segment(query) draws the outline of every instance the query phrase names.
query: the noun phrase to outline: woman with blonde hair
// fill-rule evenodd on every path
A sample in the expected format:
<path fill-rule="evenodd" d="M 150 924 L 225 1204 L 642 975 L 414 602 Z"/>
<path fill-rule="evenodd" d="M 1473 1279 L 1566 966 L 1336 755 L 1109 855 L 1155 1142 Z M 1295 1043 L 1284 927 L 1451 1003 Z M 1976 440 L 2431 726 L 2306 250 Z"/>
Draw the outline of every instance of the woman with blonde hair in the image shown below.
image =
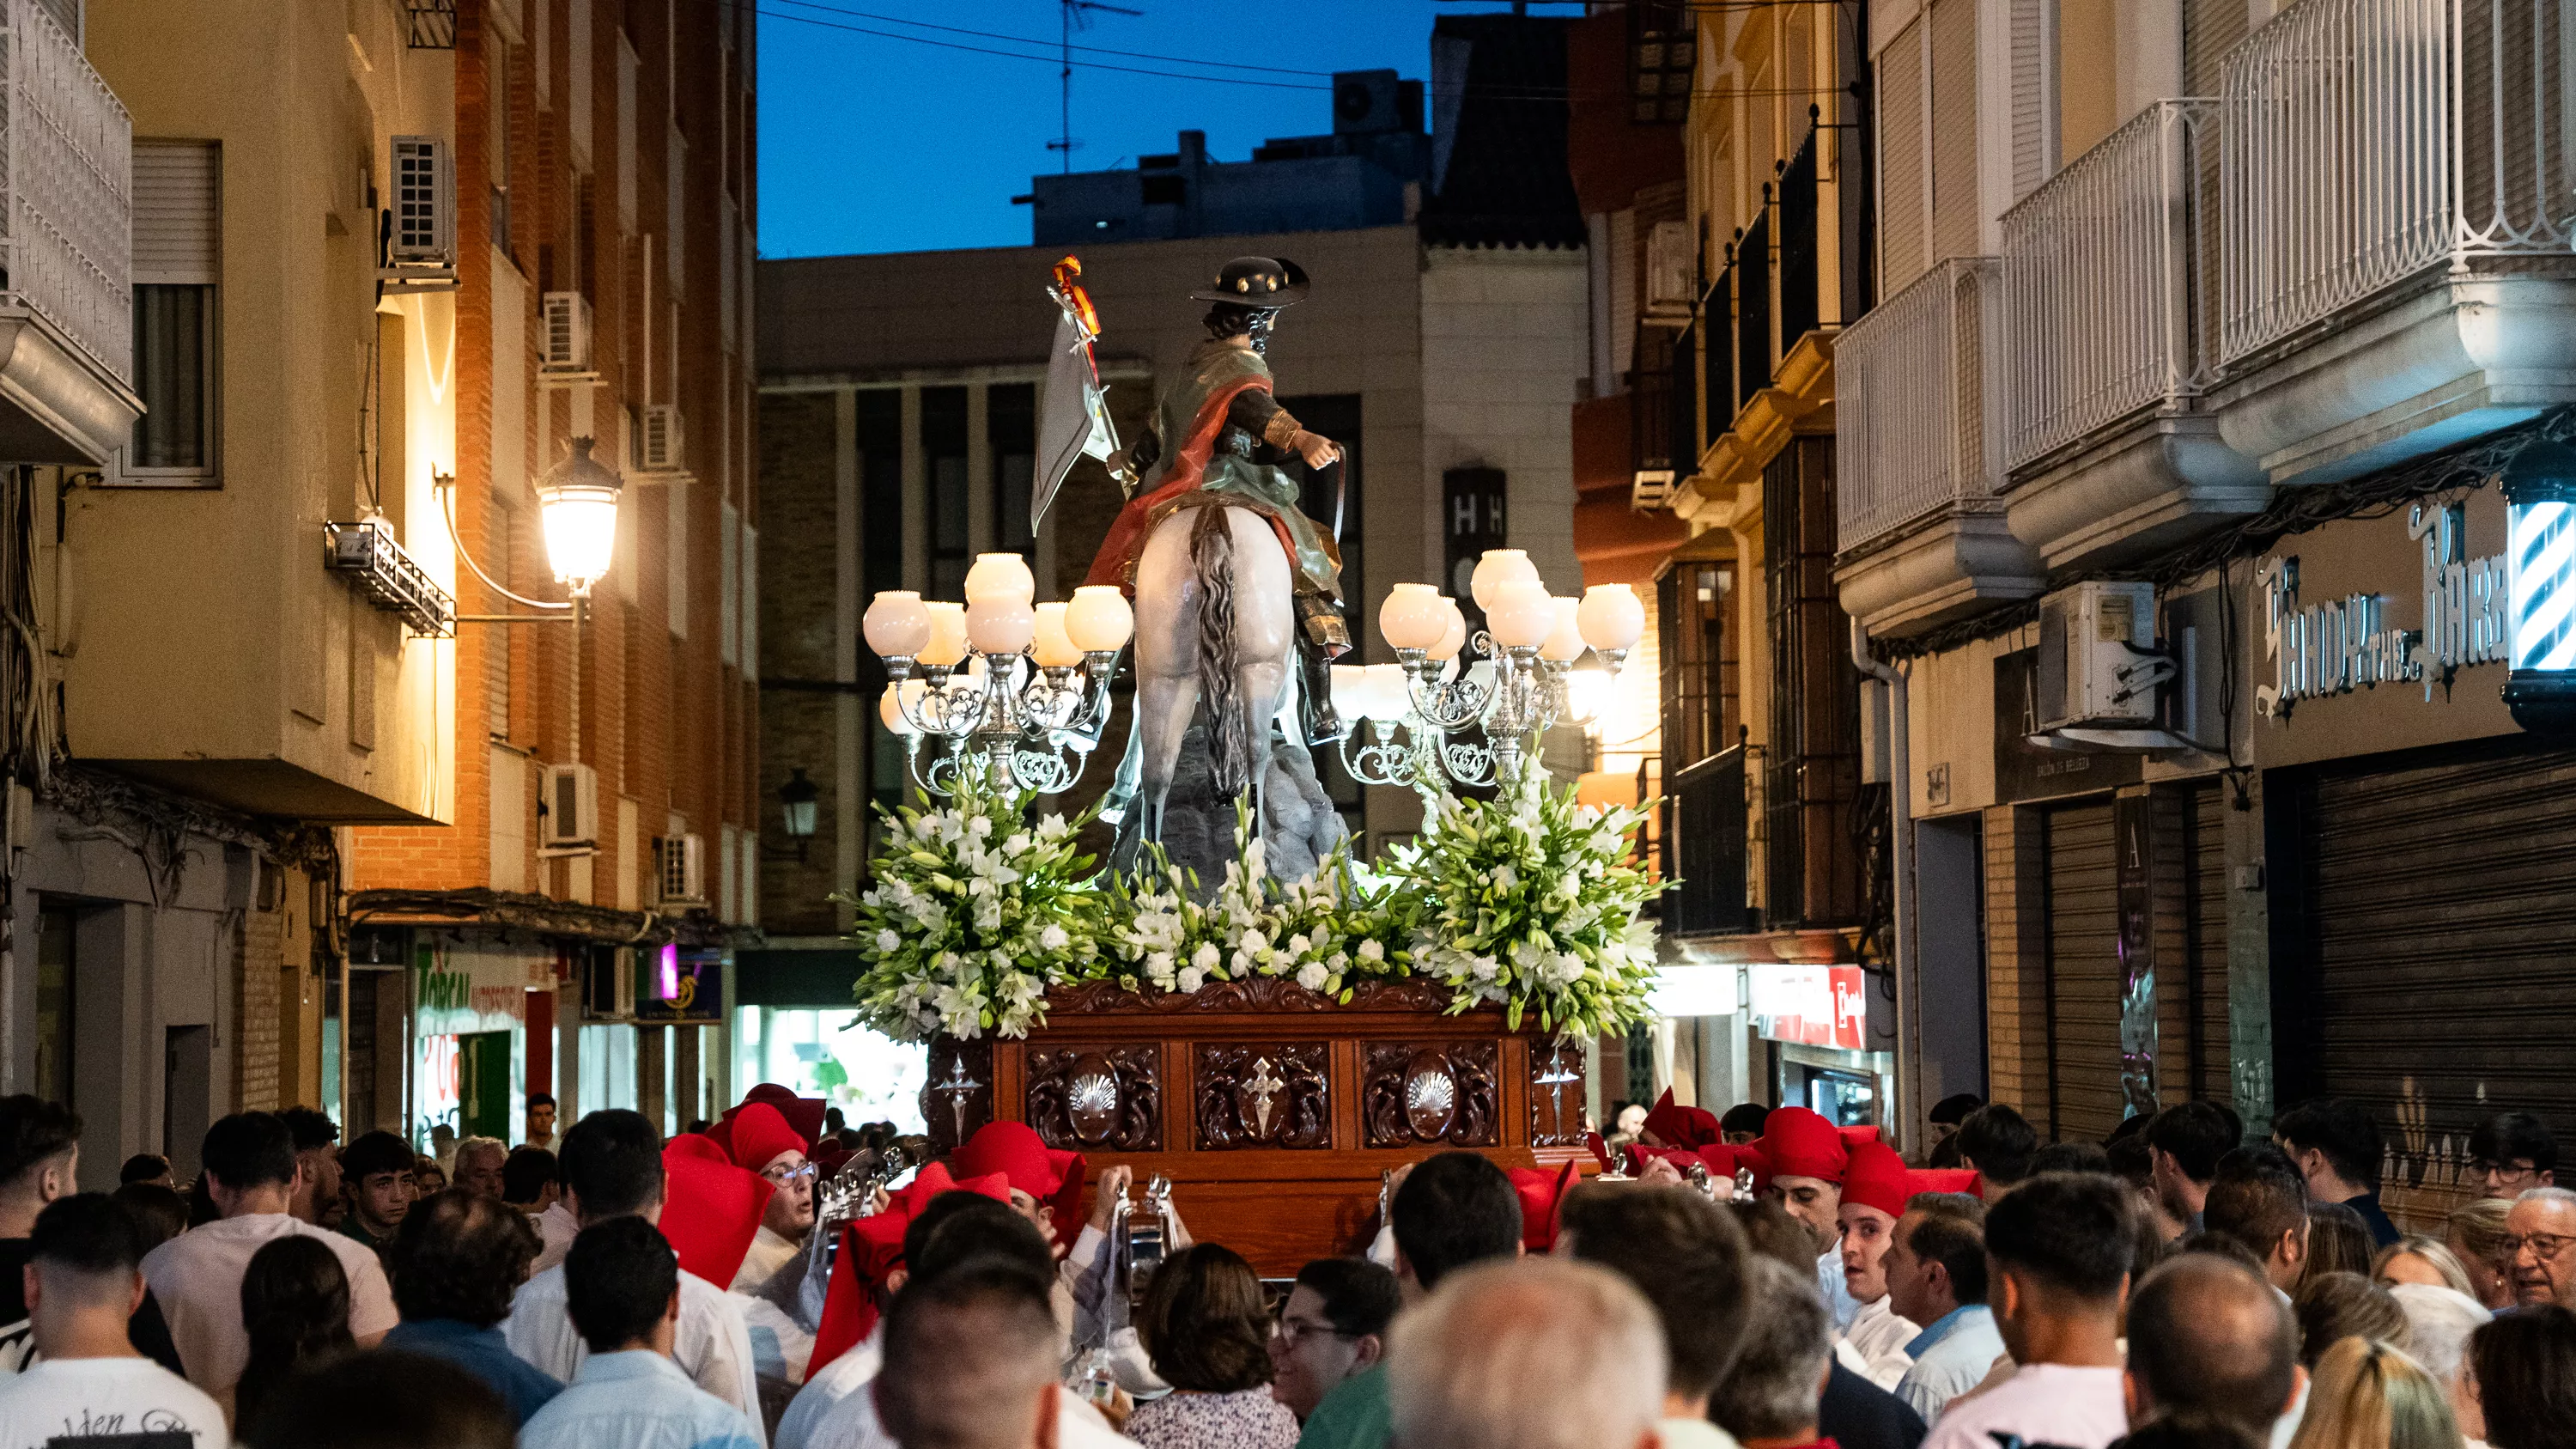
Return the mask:
<path fill-rule="evenodd" d="M 2505 1224 L 2514 1203 L 2500 1199 L 2478 1199 L 2455 1209 L 2446 1220 L 2444 1237 L 2470 1281 L 2470 1295 L 2493 1312 L 2514 1306 L 2512 1266 L 2516 1246 Z"/>
<path fill-rule="evenodd" d="M 2317 1361 L 2304 1414 L 2289 1449 L 2465 1449 L 2444 1385 L 2399 1350 L 2381 1341 L 2351 1336 L 2335 1344 Z"/>
<path fill-rule="evenodd" d="M 2379 1251 L 2370 1263 L 2369 1276 L 2380 1285 L 2420 1284 L 2447 1288 L 2477 1301 L 2480 1296 L 2466 1268 L 2452 1249 L 2434 1238 L 2413 1233 Z"/>

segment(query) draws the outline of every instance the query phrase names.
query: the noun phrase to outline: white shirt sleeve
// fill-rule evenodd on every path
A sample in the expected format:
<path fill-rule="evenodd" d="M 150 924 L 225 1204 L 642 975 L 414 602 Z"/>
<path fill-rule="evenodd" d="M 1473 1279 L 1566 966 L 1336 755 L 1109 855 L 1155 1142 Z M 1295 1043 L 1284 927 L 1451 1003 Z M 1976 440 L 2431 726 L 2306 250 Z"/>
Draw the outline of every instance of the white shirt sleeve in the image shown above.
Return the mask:
<path fill-rule="evenodd" d="M 352 1336 L 363 1339 L 384 1334 L 399 1323 L 400 1317 L 390 1292 L 389 1282 L 377 1257 L 360 1246 L 361 1255 L 348 1275 L 350 1298 L 349 1326 Z M 344 1260 L 347 1267 L 352 1260 Z"/>
<path fill-rule="evenodd" d="M 681 1342 L 675 1345 L 675 1360 L 702 1390 L 742 1411 L 767 1445 L 759 1403 L 754 1357 L 747 1325 L 738 1304 L 720 1288 L 684 1271 L 681 1275 L 682 1295 Z"/>

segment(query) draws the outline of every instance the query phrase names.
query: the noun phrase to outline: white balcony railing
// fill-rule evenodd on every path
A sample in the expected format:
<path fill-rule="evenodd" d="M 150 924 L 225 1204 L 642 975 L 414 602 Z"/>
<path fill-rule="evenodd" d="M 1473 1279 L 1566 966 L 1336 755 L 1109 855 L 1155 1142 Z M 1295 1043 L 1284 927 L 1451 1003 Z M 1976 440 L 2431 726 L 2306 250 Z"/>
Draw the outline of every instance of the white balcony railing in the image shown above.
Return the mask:
<path fill-rule="evenodd" d="M 123 104 L 90 66 L 78 45 L 38 0 L 1 0 L 0 86 L 0 268 L 0 307 L 21 306 L 43 318 L 121 383 L 132 385 L 131 233 L 131 120 Z"/>
<path fill-rule="evenodd" d="M 2576 9 L 2559 0 L 2300 0 L 2227 56 L 2222 361 L 2233 362 L 2434 266 L 2486 256 L 2567 252 L 2576 229 L 2576 159 L 2569 107 L 2576 94 Z"/>
<path fill-rule="evenodd" d="M 1844 331 L 1836 347 L 1838 548 L 1846 552 L 1870 544 L 1951 505 L 1993 498 L 2000 473 L 1994 364 L 2000 332 L 2000 266 L 1994 257 L 1945 260 Z"/>
<path fill-rule="evenodd" d="M 2156 102 L 2052 178 L 2004 216 L 2002 266 L 2008 386 L 2004 389 L 2005 466 L 2015 469 L 2141 410 L 2170 405 L 2200 392 L 2211 379 L 2216 307 L 2210 254 L 2216 240 L 2217 102 L 2185 98 Z"/>

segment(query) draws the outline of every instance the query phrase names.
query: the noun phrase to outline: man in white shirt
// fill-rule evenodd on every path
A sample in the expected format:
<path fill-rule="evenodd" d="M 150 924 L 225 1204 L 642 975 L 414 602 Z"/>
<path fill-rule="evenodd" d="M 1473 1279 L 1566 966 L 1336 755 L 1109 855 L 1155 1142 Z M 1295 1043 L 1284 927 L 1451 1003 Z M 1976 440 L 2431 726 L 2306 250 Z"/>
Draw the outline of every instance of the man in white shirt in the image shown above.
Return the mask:
<path fill-rule="evenodd" d="M 658 1224 L 663 1205 L 664 1177 L 661 1136 L 648 1120 L 633 1111 L 612 1109 L 588 1114 L 564 1135 L 559 1162 L 569 1209 L 583 1230 L 617 1218 L 636 1217 Z M 718 1286 L 682 1269 L 678 1276 L 679 1308 L 671 1359 L 698 1388 L 742 1411 L 758 1430 L 760 1421 L 752 1347 L 739 1306 Z M 517 1292 L 505 1331 L 511 1350 L 542 1372 L 572 1383 L 590 1351 L 568 1313 L 565 1268 L 560 1263 L 534 1275 Z"/>
<path fill-rule="evenodd" d="M 273 1114 L 252 1111 L 221 1118 L 206 1133 L 201 1160 L 206 1187 L 222 1217 L 162 1244 L 143 1259 L 140 1270 L 161 1307 L 189 1381 L 226 1405 L 250 1350 L 241 1311 L 241 1283 L 251 1257 L 266 1243 L 288 1235 L 309 1235 L 325 1243 L 341 1263 L 349 1288 L 351 1333 L 361 1347 L 373 1347 L 399 1320 L 387 1280 L 375 1253 L 353 1239 L 290 1216 L 289 1208 L 300 1173 L 289 1128 Z"/>
<path fill-rule="evenodd" d="M 1982 1234 L 1982 1210 L 1969 1198 L 1956 1208 L 1945 1203 L 1947 1194 L 1919 1198 L 1897 1222 L 1882 1263 L 1894 1312 L 1926 1326 L 1905 1348 L 1913 1362 L 1894 1391 L 1928 1423 L 1935 1422 L 1951 1399 L 1981 1383 L 2005 1350 L 1986 1301 L 1989 1278 Z"/>
<path fill-rule="evenodd" d="M 223 1449 L 230 1443 L 221 1406 L 202 1391 L 136 1352 L 129 1341 L 128 1320 L 143 1298 L 141 1236 L 133 1218 L 103 1194 L 59 1198 L 40 1213 L 33 1228 L 31 1260 L 22 1272 L 38 1361 L 0 1382 L 0 1449 L 34 1449 L 91 1436 L 184 1434 L 200 1449 Z"/>
<path fill-rule="evenodd" d="M 1985 1227 L 1986 1250 L 1993 1270 L 1989 1291 L 2000 1335 L 2017 1368 L 2010 1379 L 1950 1406 L 1923 1443 L 1923 1449 L 1991 1449 L 1998 1434 L 2069 1449 L 2102 1449 L 2128 1432 L 2120 1342 L 2120 1317 L 2134 1252 L 2135 1235 L 2127 1191 L 2115 1178 L 2083 1174 L 2047 1174 L 2024 1181 L 1991 1205 Z"/>
<path fill-rule="evenodd" d="M 734 1406 L 700 1390 L 671 1362 L 681 1308 L 680 1269 L 671 1245 L 641 1216 L 624 1216 L 585 1228 L 565 1262 L 569 1313 L 590 1352 L 573 1383 L 538 1410 L 521 1430 L 520 1449 L 754 1449 L 760 1442 L 756 1422 Z"/>
<path fill-rule="evenodd" d="M 1893 1389 L 1913 1364 L 1905 1348 L 1921 1330 L 1918 1324 L 1897 1312 L 1890 1299 L 1884 1263 L 1893 1231 L 1914 1193 L 1914 1180 L 1899 1155 L 1882 1141 L 1872 1140 L 1850 1151 L 1837 1210 L 1840 1261 L 1846 1290 L 1860 1309 L 1845 1326 L 1838 1354 L 1848 1366 L 1883 1388 Z"/>

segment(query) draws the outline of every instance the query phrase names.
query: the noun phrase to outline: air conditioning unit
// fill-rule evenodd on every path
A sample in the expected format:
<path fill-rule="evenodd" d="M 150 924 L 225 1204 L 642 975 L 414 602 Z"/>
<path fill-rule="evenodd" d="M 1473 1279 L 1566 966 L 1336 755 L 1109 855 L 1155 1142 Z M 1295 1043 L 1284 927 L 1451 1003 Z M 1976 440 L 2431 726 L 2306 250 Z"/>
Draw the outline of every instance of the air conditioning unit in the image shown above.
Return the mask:
<path fill-rule="evenodd" d="M 579 292 L 555 291 L 543 294 L 541 307 L 542 379 L 555 381 L 592 380 L 597 377 L 593 361 L 593 313 L 589 300 Z"/>
<path fill-rule="evenodd" d="M 637 432 L 637 466 L 639 473 L 666 474 L 685 471 L 682 420 L 677 406 L 670 404 L 652 404 L 644 406 L 641 424 Z"/>
<path fill-rule="evenodd" d="M 438 290 L 452 288 L 456 282 L 456 194 L 453 161 L 446 141 L 426 136 L 395 136 L 391 143 L 391 203 L 386 212 L 383 264 L 378 277 L 398 290 Z"/>
<path fill-rule="evenodd" d="M 542 803 L 540 855 L 554 856 L 595 854 L 599 837 L 598 779 L 594 768 L 583 763 L 547 765 Z"/>
<path fill-rule="evenodd" d="M 2175 675 L 2176 661 L 2156 649 L 2156 596 L 2151 582 L 2091 581 L 2043 598 L 2036 675 L 2040 727 L 2046 732 L 2069 728 L 2144 728 L 2156 722 L 2158 686 Z"/>
<path fill-rule="evenodd" d="M 1645 281 L 1645 316 L 1652 321 L 1688 322 L 1697 289 L 1698 260 L 1691 223 L 1681 220 L 1655 222 L 1647 237 Z"/>
<path fill-rule="evenodd" d="M 704 839 L 697 834 L 657 837 L 654 843 L 657 878 L 657 905 L 664 908 L 704 908 L 710 905 L 707 889 Z"/>

